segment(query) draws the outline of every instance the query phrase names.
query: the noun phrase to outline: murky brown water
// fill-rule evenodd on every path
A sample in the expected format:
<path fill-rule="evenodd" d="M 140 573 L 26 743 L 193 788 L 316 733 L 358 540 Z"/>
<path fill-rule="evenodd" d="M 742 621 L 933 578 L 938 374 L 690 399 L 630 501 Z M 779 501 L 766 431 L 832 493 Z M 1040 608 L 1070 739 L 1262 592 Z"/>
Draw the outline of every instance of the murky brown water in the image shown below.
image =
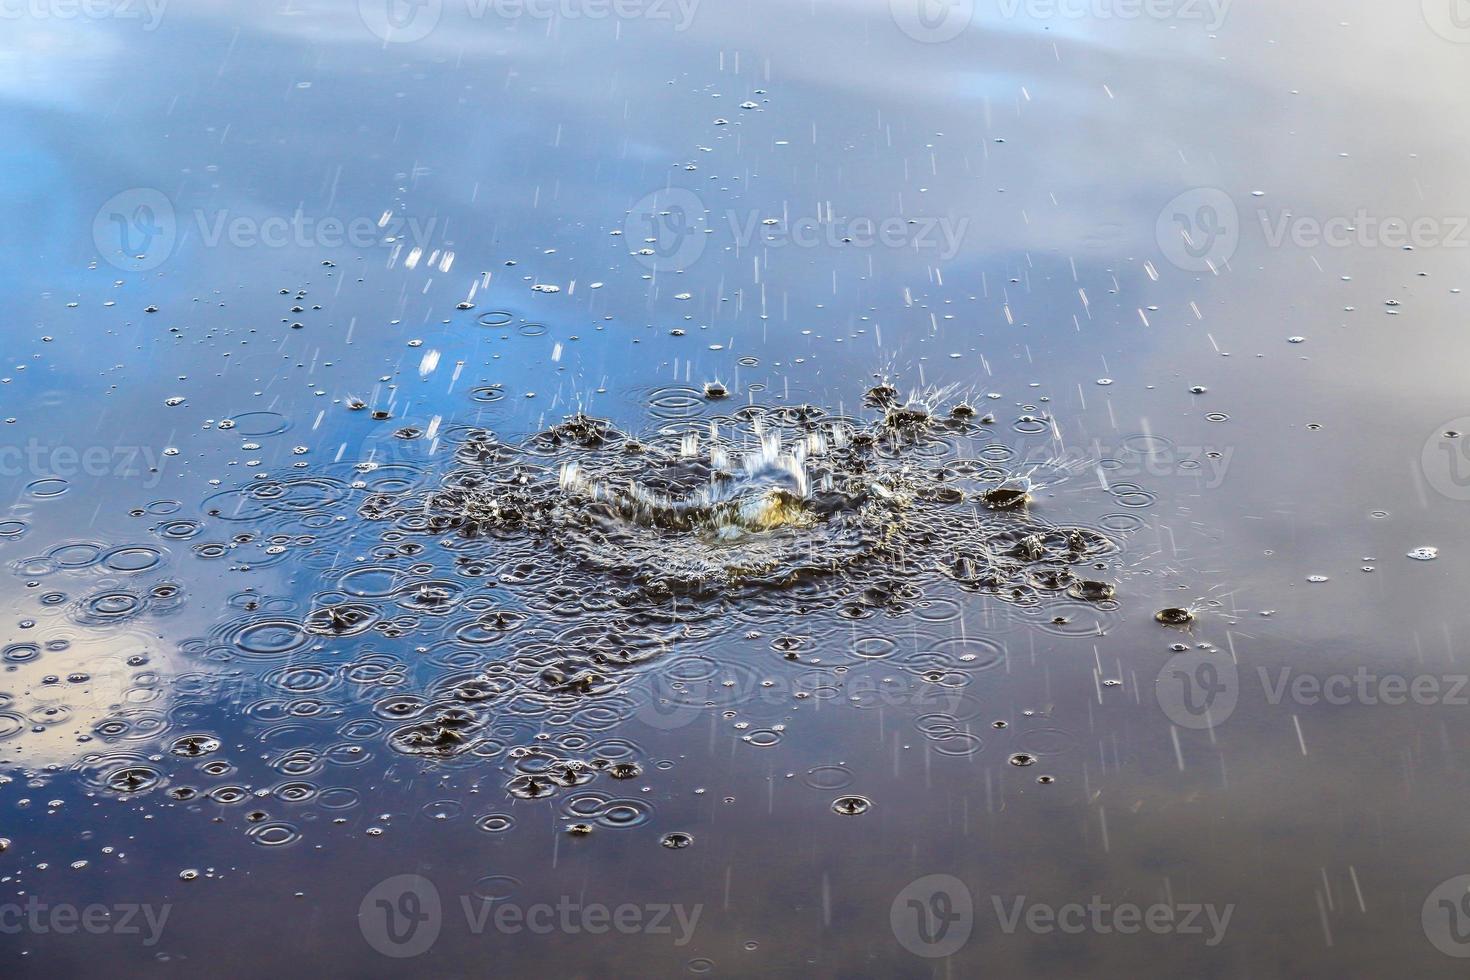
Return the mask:
<path fill-rule="evenodd" d="M 0 559 L 8 576 L 0 653 L 0 953 L 6 975 L 629 975 L 1450 975 L 1470 948 L 1470 862 L 1462 845 L 1470 663 L 1461 647 L 1470 420 L 1462 379 L 1470 198 L 1458 103 L 1470 69 L 1470 25 L 1450 4 L 908 2 L 359 3 L 32 3 L 5 9 L 0 32 L 0 194 L 14 231 L 0 273 L 11 328 L 0 383 Z"/>

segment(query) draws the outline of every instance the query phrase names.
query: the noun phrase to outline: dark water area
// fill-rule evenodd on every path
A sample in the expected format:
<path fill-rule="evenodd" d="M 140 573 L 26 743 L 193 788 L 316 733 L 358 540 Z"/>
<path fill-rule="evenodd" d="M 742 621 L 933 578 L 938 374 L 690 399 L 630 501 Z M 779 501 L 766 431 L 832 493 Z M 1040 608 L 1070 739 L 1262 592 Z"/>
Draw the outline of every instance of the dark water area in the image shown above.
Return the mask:
<path fill-rule="evenodd" d="M 1470 491 L 1470 408 L 1465 392 L 1470 186 L 1462 92 L 1470 74 L 1470 23 L 1450 4 L 931 0 L 441 2 L 26 2 L 0 8 L 0 198 L 12 229 L 0 272 L 8 325 L 0 390 L 0 959 L 3 976 L 485 976 L 1194 976 L 1453 975 L 1470 955 L 1465 511 Z"/>

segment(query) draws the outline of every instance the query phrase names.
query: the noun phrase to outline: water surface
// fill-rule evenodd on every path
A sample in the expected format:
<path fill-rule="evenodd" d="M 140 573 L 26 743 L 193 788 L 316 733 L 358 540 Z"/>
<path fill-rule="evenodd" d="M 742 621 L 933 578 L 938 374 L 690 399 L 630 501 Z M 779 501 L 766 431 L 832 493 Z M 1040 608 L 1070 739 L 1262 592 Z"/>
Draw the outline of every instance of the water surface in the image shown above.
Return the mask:
<path fill-rule="evenodd" d="M 76 13 L 63 4 L 29 4 L 0 32 L 0 192 L 13 234 L 0 270 L 11 332 L 0 383 L 0 557 L 8 578 L 0 652 L 0 908 L 109 906 L 115 926 L 71 933 L 29 924 L 0 938 L 7 976 L 74 971 L 484 975 L 1034 975 L 1450 973 L 1461 954 L 1465 723 L 1463 456 L 1468 175 L 1462 103 L 1470 38 L 1443 4 L 1129 4 L 773 2 L 536 5 L 177 2 Z M 495 927 L 496 909 L 570 908 L 547 929 Z M 1122 907 L 1170 909 L 1172 925 L 1120 934 Z M 1105 905 L 1079 929 L 1048 926 L 1047 911 Z M 623 907 L 628 928 L 587 929 L 587 909 Z M 159 930 L 116 921 L 136 904 L 168 916 Z M 1025 508 L 987 507 L 987 491 L 1020 487 Z"/>

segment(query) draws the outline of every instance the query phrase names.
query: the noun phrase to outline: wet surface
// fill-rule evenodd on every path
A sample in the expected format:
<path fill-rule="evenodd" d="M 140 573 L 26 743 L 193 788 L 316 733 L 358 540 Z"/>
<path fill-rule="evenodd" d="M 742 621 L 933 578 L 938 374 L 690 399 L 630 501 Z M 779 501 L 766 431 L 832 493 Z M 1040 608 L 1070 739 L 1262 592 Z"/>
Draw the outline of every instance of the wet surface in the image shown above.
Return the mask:
<path fill-rule="evenodd" d="M 1467 179 L 1459 130 L 1470 37 L 1439 5 L 1158 5 L 953 4 L 715 2 L 521 10 L 449 3 L 400 8 L 323 0 L 303 5 L 29 6 L 0 32 L 4 202 L 15 232 L 0 271 L 10 325 L 0 395 L 0 955 L 5 975 L 313 974 L 792 975 L 1450 974 L 1470 951 L 1464 830 L 1470 668 L 1462 644 L 1468 415 L 1463 392 Z"/>

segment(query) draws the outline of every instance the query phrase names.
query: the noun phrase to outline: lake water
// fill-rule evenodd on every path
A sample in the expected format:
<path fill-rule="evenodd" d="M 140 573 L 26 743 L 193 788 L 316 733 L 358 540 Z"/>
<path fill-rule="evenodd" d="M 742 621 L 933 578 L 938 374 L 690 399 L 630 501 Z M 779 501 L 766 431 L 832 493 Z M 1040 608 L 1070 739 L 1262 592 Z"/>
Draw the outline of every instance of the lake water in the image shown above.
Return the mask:
<path fill-rule="evenodd" d="M 1452 0 L 1400 4 L 1202 0 L 291 0 L 21 0 L 0 7 L 0 197 L 11 233 L 0 272 L 9 333 L 0 374 L 0 956 L 5 976 L 124 975 L 1102 976 L 1451 975 L 1470 952 L 1467 582 L 1470 181 L 1463 93 L 1470 76 L 1470 21 Z"/>

